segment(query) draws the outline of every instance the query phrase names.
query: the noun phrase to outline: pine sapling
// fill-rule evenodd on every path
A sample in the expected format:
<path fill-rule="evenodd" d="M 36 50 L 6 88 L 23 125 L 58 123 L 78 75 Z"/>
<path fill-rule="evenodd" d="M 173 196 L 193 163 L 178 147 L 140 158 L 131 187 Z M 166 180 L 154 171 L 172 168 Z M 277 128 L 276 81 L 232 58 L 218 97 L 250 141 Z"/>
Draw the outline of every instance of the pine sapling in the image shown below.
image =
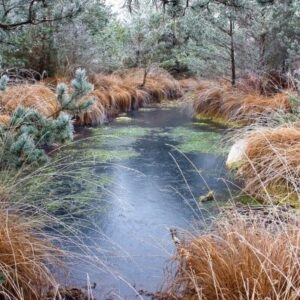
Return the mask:
<path fill-rule="evenodd" d="M 0 149 L 2 150 L 1 157 L 1 167 L 8 167 L 6 166 L 17 168 L 26 165 L 39 165 L 46 162 L 48 158 L 44 149 L 45 146 L 57 143 L 61 144 L 73 139 L 73 126 L 69 115 L 63 112 L 61 112 L 57 119 L 47 118 L 43 116 L 35 110 L 21 107 L 18 107 L 12 115 L 9 126 L 6 127 L 0 126 Z"/>
<path fill-rule="evenodd" d="M 88 99 L 81 103 L 81 99 L 92 91 L 93 91 L 94 87 L 93 85 L 89 83 L 86 74 L 85 70 L 81 69 L 76 70 L 74 81 L 72 79 L 72 94 L 69 93 L 68 88 L 65 84 L 59 84 L 57 88 L 57 98 L 61 106 L 60 111 L 66 111 L 75 116 L 79 114 L 80 112 L 88 110 L 94 103 L 93 99 Z"/>

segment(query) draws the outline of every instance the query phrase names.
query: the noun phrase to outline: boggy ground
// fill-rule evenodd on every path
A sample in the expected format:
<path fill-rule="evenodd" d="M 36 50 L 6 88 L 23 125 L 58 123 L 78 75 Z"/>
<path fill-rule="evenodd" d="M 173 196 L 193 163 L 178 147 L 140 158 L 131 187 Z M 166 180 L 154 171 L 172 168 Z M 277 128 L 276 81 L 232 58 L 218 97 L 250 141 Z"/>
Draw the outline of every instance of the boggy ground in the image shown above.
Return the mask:
<path fill-rule="evenodd" d="M 20 299 L 24 300 L 39 299 L 91 299 L 88 292 L 80 289 L 62 288 L 53 276 L 55 270 L 62 268 L 62 258 L 70 257 L 71 253 L 62 251 L 60 245 L 66 243 L 65 239 L 76 248 L 84 248 L 86 256 L 93 256 L 77 238 L 73 242 L 67 235 L 57 239 L 53 234 L 58 228 L 62 228 L 74 236 L 75 232 L 62 222 L 66 220 L 58 219 L 50 214 L 51 212 L 64 209 L 62 204 L 49 201 L 44 197 L 51 197 L 51 182 L 48 178 L 63 176 L 73 176 L 64 169 L 61 174 L 54 174 L 52 162 L 38 169 L 1 170 L 1 196 L 0 255 L 0 299 Z M 95 88 L 83 101 L 92 97 L 94 101 L 93 106 L 87 111 L 73 117 L 76 126 L 97 125 L 102 124 L 116 117 L 119 113 L 134 110 L 151 102 L 158 102 L 163 99 L 175 99 L 182 95 L 178 82 L 165 72 L 161 71 L 150 72 L 147 81 L 143 84 L 143 70 L 132 70 L 127 72 L 110 75 L 94 74 L 91 78 Z M 34 109 L 47 118 L 53 118 L 60 110 L 59 103 L 53 87 L 50 82 L 41 82 L 34 84 L 9 85 L 6 91 L 0 92 L 0 121 L 2 126 L 9 126 L 11 114 L 20 106 Z M 126 159 L 136 154 L 132 151 L 126 149 L 121 153 L 108 150 L 103 152 L 85 153 L 86 157 L 93 156 L 98 153 L 102 156 L 97 159 L 106 160 L 111 160 L 114 155 L 119 159 Z M 39 186 L 49 183 L 48 193 L 39 193 Z M 59 165 L 59 147 L 54 155 L 58 158 L 53 163 Z M 68 204 L 66 207 L 70 214 L 74 213 Z M 51 229 L 49 234 L 44 233 L 45 228 Z M 50 151 L 49 155 L 54 156 Z M 131 134 L 135 137 L 136 133 Z"/>
<path fill-rule="evenodd" d="M 275 79 L 257 77 L 240 80 L 235 88 L 223 82 L 200 82 L 191 94 L 193 110 L 200 118 L 210 118 L 235 129 L 229 135 L 229 145 L 234 144 L 228 156 L 227 164 L 230 169 L 236 170 L 239 177 L 245 181 L 245 191 L 249 194 L 260 199 L 265 202 L 288 203 L 297 206 L 299 201 L 298 195 L 299 189 L 298 185 L 300 161 L 298 156 L 299 144 L 299 96 L 293 82 L 284 84 Z"/>
<path fill-rule="evenodd" d="M 193 108 L 200 118 L 209 118 L 236 129 L 230 132 L 229 144 L 233 144 L 227 160 L 228 167 L 237 171 L 238 176 L 244 180 L 244 192 L 262 201 L 264 205 L 252 206 L 249 202 L 247 207 L 233 206 L 230 210 L 221 213 L 210 228 L 192 234 L 176 235 L 172 234 L 177 250 L 167 271 L 165 282 L 160 292 L 152 295 L 153 299 L 173 300 L 178 299 L 229 299 L 298 299 L 300 282 L 298 269 L 299 259 L 299 243 L 300 233 L 298 229 L 299 219 L 298 209 L 299 205 L 299 171 L 300 167 L 299 146 L 299 97 L 293 86 L 286 86 L 264 84 L 264 78 L 252 82 L 242 81 L 234 88 L 221 82 L 217 83 L 207 82 L 196 84 L 193 94 L 191 95 Z"/>
<path fill-rule="evenodd" d="M 244 142 L 235 159 L 235 166 L 246 184 L 246 191 L 274 205 L 274 193 L 281 198 L 275 202 L 286 202 L 291 193 L 298 206 L 299 144 L 297 98 L 291 96 L 291 88 L 283 91 L 265 90 L 244 84 L 234 89 L 225 84 L 187 80 L 178 82 L 164 73 L 149 75 L 149 81 L 144 85 L 140 84 L 141 70 L 111 75 L 94 75 L 91 79 L 95 86 L 95 90 L 91 94 L 96 101 L 89 111 L 76 116 L 75 123 L 79 125 L 95 125 L 100 124 L 122 112 L 135 109 L 153 101 L 159 101 L 163 98 L 177 98 L 184 90 L 193 100 L 193 107 L 196 113 L 214 120 L 239 127 L 252 124 L 238 132 Z M 152 297 L 156 299 L 241 299 L 264 299 L 268 297 L 272 299 L 298 299 L 299 274 L 296 267 L 298 263 L 299 233 L 297 229 L 298 215 L 289 211 L 284 219 L 277 217 L 283 215 L 282 211 L 272 207 L 271 227 L 265 221 L 264 214 L 249 218 L 238 210 L 232 215 L 223 217 L 205 234 L 175 238 L 177 249 L 175 257 L 175 273 L 171 272 L 162 291 Z M 0 283 L 4 299 L 59 299 L 59 294 L 70 299 L 90 299 L 79 289 L 60 289 L 48 266 L 57 266 L 58 258 L 66 255 L 55 244 L 50 236 L 44 236 L 39 229 L 45 225 L 44 221 L 36 222 L 25 215 L 20 218 L 19 205 L 12 209 L 9 189 L 4 185 L 1 202 L 6 204 L 1 208 L 3 222 L 0 229 L 3 233 L 0 245 L 3 250 L 0 262 Z M 9 87 L 0 97 L 1 113 L 0 119 L 3 124 L 8 124 L 11 112 L 19 105 L 35 108 L 47 117 L 52 115 L 59 109 L 55 94 L 46 82 L 41 84 Z M 171 135 L 181 136 L 184 142 L 180 150 L 184 152 L 194 151 L 198 146 L 204 151 L 220 151 L 219 148 L 211 149 L 204 143 L 199 144 L 198 139 L 218 139 L 218 137 L 190 135 L 183 129 L 177 128 L 172 130 Z M 123 157 L 130 157 L 136 153 L 126 152 Z M 101 152 L 101 157 L 105 159 L 106 154 Z M 110 150 L 107 156 L 113 155 Z"/>

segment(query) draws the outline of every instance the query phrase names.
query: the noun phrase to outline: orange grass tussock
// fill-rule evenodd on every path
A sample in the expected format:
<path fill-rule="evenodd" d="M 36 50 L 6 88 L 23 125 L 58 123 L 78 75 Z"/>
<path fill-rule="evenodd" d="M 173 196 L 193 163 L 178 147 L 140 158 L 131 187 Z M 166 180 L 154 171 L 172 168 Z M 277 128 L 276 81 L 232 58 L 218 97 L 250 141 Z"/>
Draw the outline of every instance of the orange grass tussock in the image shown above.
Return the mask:
<path fill-rule="evenodd" d="M 131 69 L 129 70 L 123 71 L 120 75 L 124 81 L 125 84 L 136 88 L 141 89 L 146 92 L 151 96 L 151 102 L 159 102 L 164 99 L 174 99 L 182 96 L 182 93 L 179 82 L 172 77 L 168 72 L 161 69 L 150 70 L 147 74 L 146 80 L 143 86 L 144 73 L 144 69 Z"/>
<path fill-rule="evenodd" d="M 254 122 L 258 116 L 278 111 L 292 112 L 292 108 L 289 99 L 289 95 L 286 93 L 280 93 L 270 96 L 266 96 L 262 95 L 257 92 L 249 93 L 244 93 L 237 89 L 232 88 L 226 85 L 216 84 L 211 84 L 204 87 L 200 86 L 195 93 L 193 104 L 193 109 L 196 113 L 206 117 L 221 119 L 225 121 L 235 121 L 242 124 Z"/>
<path fill-rule="evenodd" d="M 185 91 L 187 91 L 194 90 L 199 84 L 198 80 L 195 78 L 183 78 L 185 79 L 181 79 L 178 81 L 181 88 L 182 89 Z"/>
<path fill-rule="evenodd" d="M 83 125 L 94 125 L 101 124 L 107 120 L 115 117 L 118 113 L 127 112 L 142 107 L 146 104 L 152 102 L 159 102 L 164 99 L 173 99 L 181 96 L 181 89 L 178 82 L 166 72 L 150 72 L 147 76 L 145 84 L 143 86 L 143 81 L 144 71 L 140 69 L 132 69 L 108 75 L 102 74 L 93 74 L 91 77 L 91 81 L 94 85 L 95 90 L 85 98 L 93 98 L 95 102 L 89 111 L 80 114 L 76 124 Z"/>
<path fill-rule="evenodd" d="M 289 95 L 285 93 L 279 93 L 270 97 L 266 97 L 258 95 L 247 95 L 242 99 L 243 103 L 240 110 L 239 115 L 244 116 L 251 116 L 255 117 L 255 116 L 270 112 L 279 111 L 292 112 L 292 108 L 289 99 Z"/>
<path fill-rule="evenodd" d="M 80 113 L 75 122 L 78 125 L 99 125 L 117 116 L 119 113 L 126 112 L 139 108 L 150 102 L 159 102 L 164 99 L 173 99 L 181 96 L 181 89 L 179 83 L 168 73 L 161 70 L 150 71 L 147 76 L 146 80 L 143 85 L 144 77 L 144 70 L 140 69 L 134 69 L 108 75 L 102 74 L 94 74 L 89 77 L 94 86 L 94 91 L 81 99 L 82 102 L 88 99 L 94 99 L 94 104 L 86 111 Z M 44 116 L 49 117 L 57 114 L 60 108 L 55 92 L 53 92 L 54 87 L 53 84 L 70 81 L 66 78 L 57 78 L 44 79 L 42 83 L 32 85 L 26 84 L 10 86 L 5 91 L 0 93 L 0 103 L 1 113 L 10 116 L 17 106 L 22 106 L 36 109 Z M 0 123 L 4 123 L 7 121 L 4 117 L 0 119 Z"/>
<path fill-rule="evenodd" d="M 64 84 L 69 82 L 73 79 L 69 77 L 59 76 L 55 76 L 53 77 L 47 77 L 42 80 L 42 83 L 47 86 L 56 87 L 58 84 L 63 83 L 65 83 Z"/>
<path fill-rule="evenodd" d="M 5 113 L 10 114 L 19 106 L 22 106 L 36 109 L 38 111 L 43 115 L 47 117 L 52 115 L 59 110 L 59 104 L 56 97 L 55 93 L 49 88 L 42 84 L 35 84 L 33 85 L 25 84 L 23 85 L 9 86 L 5 91 L 0 93 L 0 105 L 5 112 Z"/>
<path fill-rule="evenodd" d="M 107 111 L 110 106 L 109 101 L 109 100 L 104 93 L 98 90 L 94 90 L 94 91 L 90 93 L 81 100 L 83 102 L 87 99 L 93 99 L 94 103 L 88 110 L 89 111 L 82 112 L 79 114 L 76 120 L 76 124 L 82 126 L 86 125 L 90 125 L 94 126 L 103 124 L 106 121 L 107 117 Z"/>
<path fill-rule="evenodd" d="M 267 299 L 294 300 L 299 299 L 300 277 L 300 229 L 290 221 L 289 217 L 283 222 L 274 210 L 273 222 L 269 226 L 264 217 L 256 217 L 250 218 L 238 213 L 231 213 L 217 221 L 211 232 L 191 236 L 179 245 L 174 259 L 172 271 L 161 292 L 154 299 L 175 300 L 214 300 L 218 299 L 227 300 L 263 300 Z"/>
<path fill-rule="evenodd" d="M 245 159 L 238 169 L 238 172 L 245 181 L 247 191 L 251 192 L 253 194 L 259 194 L 264 193 L 269 190 L 283 189 L 299 193 L 300 165 L 300 128 L 295 126 L 285 126 L 287 127 L 269 128 L 265 128 L 258 130 L 256 130 L 247 136 L 247 146 L 245 152 Z"/>
<path fill-rule="evenodd" d="M 282 90 L 292 88 L 293 90 L 294 84 L 293 80 L 286 75 L 276 71 L 272 71 L 268 73 L 259 74 L 255 73 L 248 73 L 238 80 L 237 84 L 237 88 L 242 91 L 248 93 L 258 92 L 263 95 L 271 96 L 277 93 Z"/>
<path fill-rule="evenodd" d="M 52 245 L 45 236 L 38 236 L 35 230 L 35 226 L 34 221 L 26 220 L 14 214 L 9 213 L 5 210 L 0 210 L 1 221 L 0 228 L 0 299 L 7 300 L 7 299 L 22 300 L 41 300 L 48 289 L 52 286 L 56 286 L 55 281 L 49 269 L 50 266 L 58 265 L 57 257 L 61 256 L 62 252 Z"/>

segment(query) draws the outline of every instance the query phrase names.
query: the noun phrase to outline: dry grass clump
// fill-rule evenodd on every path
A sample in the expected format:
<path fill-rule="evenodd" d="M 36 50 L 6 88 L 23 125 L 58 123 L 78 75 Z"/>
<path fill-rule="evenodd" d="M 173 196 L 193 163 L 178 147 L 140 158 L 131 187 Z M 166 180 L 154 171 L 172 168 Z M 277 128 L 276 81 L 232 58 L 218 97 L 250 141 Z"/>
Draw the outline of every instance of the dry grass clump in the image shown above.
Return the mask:
<path fill-rule="evenodd" d="M 94 98 L 95 103 L 89 111 L 82 114 L 79 118 L 79 124 L 84 125 L 88 124 L 91 125 L 102 124 L 107 119 L 115 117 L 118 113 L 130 111 L 133 109 L 137 109 L 145 104 L 148 100 L 149 96 L 146 92 L 124 84 L 124 83 L 120 76 L 114 75 L 94 74 L 91 79 L 96 89 L 86 97 Z"/>
<path fill-rule="evenodd" d="M 81 101 L 92 98 L 95 100 L 94 105 L 87 111 L 80 114 L 76 120 L 76 125 L 99 125 L 121 113 L 137 109 L 150 102 L 159 102 L 163 99 L 172 99 L 181 96 L 181 89 L 179 83 L 168 73 L 161 70 L 150 71 L 144 84 L 143 85 L 144 74 L 144 70 L 140 69 L 134 69 L 108 75 L 102 74 L 94 74 L 90 78 L 95 87 L 94 91 L 82 99 Z M 46 117 L 55 115 L 60 109 L 54 90 L 56 84 L 64 82 L 69 82 L 69 78 L 59 77 L 43 79 L 43 83 L 30 85 L 26 84 L 10 86 L 5 91 L 0 93 L 0 108 L 1 114 L 9 115 L 15 110 L 17 106 L 22 106 L 36 109 Z M 7 124 L 7 118 L 0 116 L 0 123 Z"/>
<path fill-rule="evenodd" d="M 286 89 L 293 88 L 294 84 L 293 80 L 290 80 L 287 75 L 277 71 L 269 71 L 271 72 L 259 74 L 255 73 L 247 73 L 244 77 L 240 78 L 237 84 L 237 88 L 245 93 L 249 93 L 258 92 L 263 95 L 267 96 L 271 96 L 281 91 Z"/>
<path fill-rule="evenodd" d="M 26 84 L 21 85 L 9 86 L 5 91 L 0 93 L 0 106 L 5 113 L 9 115 L 19 106 L 34 108 L 46 117 L 51 116 L 57 112 L 59 108 L 59 104 L 57 100 L 54 92 L 49 88 L 42 84 L 36 84 L 32 85 Z"/>
<path fill-rule="evenodd" d="M 242 99 L 243 103 L 238 114 L 240 117 L 247 116 L 251 120 L 256 117 L 263 114 L 277 111 L 292 112 L 292 108 L 289 99 L 289 95 L 285 93 L 279 93 L 270 97 L 266 97 L 258 95 L 247 95 Z"/>
<path fill-rule="evenodd" d="M 0 214 L 1 221 L 0 226 L 0 299 L 30 300 L 34 299 L 41 300 L 45 294 L 47 289 L 55 285 L 55 281 L 51 274 L 49 267 L 58 260 L 56 258 L 63 253 L 52 245 L 49 240 L 44 234 L 38 234 L 36 230 L 37 222 L 30 221 L 8 211 L 1 209 Z"/>
<path fill-rule="evenodd" d="M 144 69 L 132 69 L 123 72 L 122 77 L 124 81 L 127 85 L 132 86 L 136 88 L 141 89 L 146 92 L 151 96 L 151 102 L 159 102 L 164 99 L 174 99 L 182 96 L 182 93 L 179 82 L 172 77 L 168 72 L 161 69 L 153 69 L 149 71 L 147 75 L 145 84 L 143 86 L 144 73 Z"/>
<path fill-rule="evenodd" d="M 264 217 L 258 217 L 254 215 L 250 217 L 237 212 L 232 211 L 214 224 L 213 229 L 209 232 L 189 237 L 178 246 L 173 265 L 175 269 L 163 288 L 163 291 L 153 298 L 169 300 L 188 299 L 214 300 L 218 299 L 227 300 L 253 299 L 258 300 L 268 299 L 293 300 L 299 299 L 300 279 L 300 239 L 299 216 L 287 214 L 285 221 L 278 217 L 281 212 L 272 207 L 271 221 L 266 222 Z"/>
<path fill-rule="evenodd" d="M 88 99 L 93 99 L 94 103 L 88 110 L 79 114 L 76 120 L 76 124 L 81 126 L 88 125 L 100 125 L 115 115 L 111 112 L 116 110 L 113 109 L 112 100 L 108 92 L 103 88 L 99 88 L 95 87 L 93 91 L 86 96 L 81 99 L 82 103 Z"/>
<path fill-rule="evenodd" d="M 111 109 L 114 109 L 119 112 L 123 112 L 130 111 L 135 100 L 136 95 L 135 90 L 125 85 L 121 84 L 115 84 L 117 85 L 113 85 L 109 88 L 108 93 L 110 99 Z"/>
<path fill-rule="evenodd" d="M 245 93 L 237 89 L 229 87 L 228 85 L 215 84 L 211 84 L 206 87 L 200 87 L 195 94 L 196 98 L 193 102 L 193 109 L 196 113 L 206 117 L 208 117 L 225 121 L 231 121 L 243 124 L 251 123 L 259 116 L 271 113 L 278 111 L 291 112 L 292 109 L 289 100 L 289 95 L 286 93 L 279 93 L 272 96 L 265 96 L 256 92 L 251 94 Z"/>
<path fill-rule="evenodd" d="M 250 133 L 247 137 L 247 146 L 245 152 L 245 157 L 244 161 L 238 169 L 238 173 L 245 179 L 246 190 L 255 195 L 265 195 L 272 191 L 279 191 L 285 190 L 287 195 L 290 192 L 298 194 L 300 190 L 299 180 L 300 176 L 300 131 L 299 127 L 293 126 L 285 126 L 287 127 L 269 128 L 263 128 Z"/>
<path fill-rule="evenodd" d="M 52 77 L 47 77 L 42 80 L 42 83 L 47 86 L 50 86 L 55 87 L 59 84 L 61 83 L 65 83 L 65 84 L 71 81 L 73 79 L 69 76 L 70 77 L 59 76 L 56 76 Z"/>
<path fill-rule="evenodd" d="M 143 86 L 143 81 L 144 71 L 140 69 L 132 69 L 108 75 L 102 74 L 95 74 L 91 76 L 91 81 L 94 85 L 95 89 L 90 95 L 86 97 L 94 98 L 95 103 L 88 112 L 82 113 L 76 122 L 80 125 L 93 125 L 102 124 L 106 120 L 114 117 L 121 112 L 126 112 L 141 107 L 150 102 L 159 102 L 163 99 L 173 99 L 179 97 L 181 94 L 181 90 L 178 82 L 167 73 L 160 71 L 151 71 L 147 76 L 145 84 Z"/>
<path fill-rule="evenodd" d="M 183 78 L 185 79 L 181 79 L 178 81 L 180 86 L 182 90 L 186 91 L 190 91 L 196 89 L 199 84 L 199 81 L 195 78 Z"/>

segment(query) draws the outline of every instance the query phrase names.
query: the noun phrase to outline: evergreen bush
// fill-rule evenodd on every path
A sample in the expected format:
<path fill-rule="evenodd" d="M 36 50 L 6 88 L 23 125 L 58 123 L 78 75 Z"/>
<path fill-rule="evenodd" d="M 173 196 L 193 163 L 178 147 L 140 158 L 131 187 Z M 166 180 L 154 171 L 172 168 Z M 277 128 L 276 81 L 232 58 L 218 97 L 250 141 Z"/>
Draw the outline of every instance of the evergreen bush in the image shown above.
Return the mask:
<path fill-rule="evenodd" d="M 27 108 L 20 106 L 16 108 L 11 117 L 10 122 L 7 126 L 0 126 L 0 168 L 11 167 L 18 168 L 24 165 L 39 165 L 46 162 L 49 159 L 44 149 L 48 146 L 56 144 L 62 144 L 73 139 L 73 128 L 72 117 L 81 112 L 89 108 L 93 102 L 92 100 L 80 101 L 84 96 L 93 90 L 93 86 L 87 80 L 85 70 L 79 69 L 75 73 L 75 78 L 72 82 L 72 93 L 68 94 L 68 87 L 64 84 L 60 84 L 57 89 L 57 98 L 61 106 L 60 110 L 57 114 L 57 117 L 53 116 L 49 118 L 44 116 L 36 110 L 31 108 Z M 5 91 L 8 80 L 8 76 L 2 76 L 0 80 L 0 90 Z"/>
<path fill-rule="evenodd" d="M 48 160 L 48 158 L 44 150 L 45 146 L 51 145 L 59 143 L 60 144 L 72 140 L 73 134 L 73 126 L 69 115 L 63 112 L 60 113 L 57 119 L 47 119 L 34 109 L 18 107 L 11 117 L 9 126 L 0 126 L 0 146 L 2 151 L 0 164 L 2 168 L 4 167 L 11 166 L 16 168 L 25 165 L 23 164 L 38 165 L 44 163 Z"/>

